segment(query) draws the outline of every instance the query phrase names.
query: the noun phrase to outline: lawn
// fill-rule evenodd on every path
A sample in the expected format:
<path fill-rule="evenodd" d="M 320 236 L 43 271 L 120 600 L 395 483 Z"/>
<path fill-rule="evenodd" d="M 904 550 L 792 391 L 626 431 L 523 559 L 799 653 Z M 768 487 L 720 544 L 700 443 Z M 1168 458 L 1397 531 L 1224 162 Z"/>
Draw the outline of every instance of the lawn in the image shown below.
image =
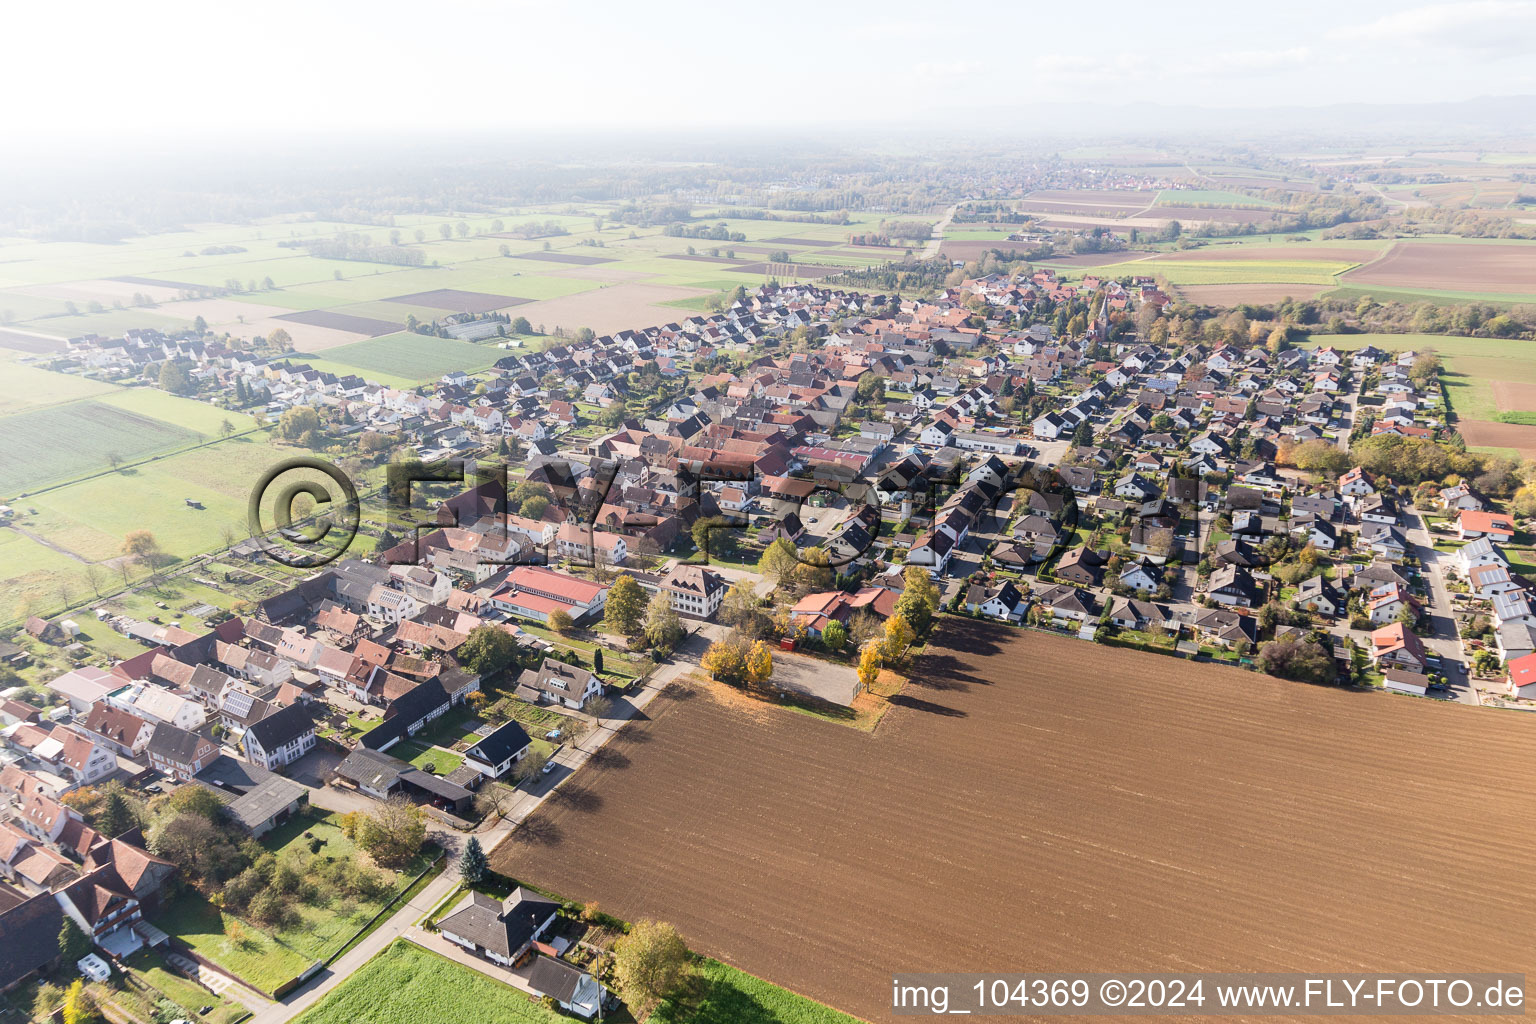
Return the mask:
<path fill-rule="evenodd" d="M 0 375 L 0 415 L 8 415 L 28 410 L 111 394 L 118 389 L 114 385 L 75 375 L 56 373 L 36 367 L 11 362 L 0 357 L 4 365 Z"/>
<path fill-rule="evenodd" d="M 7 454 L 0 462 L 0 495 L 9 496 L 38 490 L 42 486 L 90 473 L 108 470 L 110 454 L 129 461 L 195 443 L 197 433 L 171 423 L 109 404 L 106 399 L 93 399 L 19 413 L 0 420 L 0 450 Z"/>
<path fill-rule="evenodd" d="M 234 918 L 220 912 L 194 892 L 183 896 L 155 922 L 212 961 L 219 963 L 260 989 L 270 993 L 314 962 L 335 956 L 428 866 L 434 847 L 399 872 L 376 868 L 389 882 L 389 888 L 380 898 L 332 897 L 323 904 L 292 903 L 299 919 L 270 934 L 252 923 L 238 921 L 238 930 L 248 938 L 244 946 L 229 939 L 228 929 Z M 329 860 L 354 861 L 360 857 L 354 843 L 343 834 L 333 815 L 301 815 L 262 837 L 259 845 L 280 857 L 291 850 L 309 858 L 311 841 L 319 840 L 322 844 L 314 856 Z"/>
<path fill-rule="evenodd" d="M 191 1016 L 215 1024 L 230 1024 L 246 1014 L 245 1008 L 237 1003 L 227 1001 L 170 968 L 156 950 L 145 948 L 128 958 L 125 963 L 140 979 L 176 1003 Z M 196 1015 L 199 1008 L 212 1005 L 214 1009 L 205 1015 Z"/>
<path fill-rule="evenodd" d="M 456 715 L 451 714 L 442 716 L 413 737 L 418 743 L 452 748 L 461 743 L 472 743 L 479 738 L 475 731 L 484 724 L 474 714 L 467 711 Z"/>
<path fill-rule="evenodd" d="M 418 769 L 426 769 L 430 764 L 436 768 L 436 774 L 446 776 L 463 764 L 463 758 L 459 755 L 412 742 L 402 742 L 390 750 L 391 755 L 406 761 Z"/>
<path fill-rule="evenodd" d="M 569 1018 L 547 1010 L 530 999 L 529 995 L 405 940 L 399 939 L 296 1020 L 300 1024 L 356 1024 L 362 1022 L 397 1024 L 558 1024 Z"/>
<path fill-rule="evenodd" d="M 452 370 L 473 371 L 483 369 L 495 363 L 504 353 L 491 344 L 479 345 L 464 341 L 430 337 L 407 331 L 327 349 L 324 354 L 324 362 L 348 367 L 365 378 L 371 373 L 385 373 L 419 382 L 433 381 Z"/>
<path fill-rule="evenodd" d="M 317 958 L 309 957 L 229 915 L 223 913 L 195 891 L 189 891 L 161 910 L 152 922 L 202 956 L 260 990 L 269 994 L 296 978 Z M 236 935 L 229 934 L 232 926 Z"/>
<path fill-rule="evenodd" d="M 696 965 L 694 977 L 685 994 L 662 1005 L 648 1018 L 648 1024 L 858 1024 L 858 1019 L 715 960 L 704 960 Z"/>

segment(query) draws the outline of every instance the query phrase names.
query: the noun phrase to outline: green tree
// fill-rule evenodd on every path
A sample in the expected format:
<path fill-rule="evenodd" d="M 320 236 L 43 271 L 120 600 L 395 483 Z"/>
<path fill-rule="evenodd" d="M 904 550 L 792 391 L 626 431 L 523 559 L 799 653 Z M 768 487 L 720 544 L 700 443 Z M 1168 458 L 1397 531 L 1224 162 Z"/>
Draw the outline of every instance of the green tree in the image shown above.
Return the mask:
<path fill-rule="evenodd" d="M 357 843 L 381 865 L 388 867 L 401 867 L 419 852 L 426 833 L 426 818 L 422 809 L 403 796 L 396 796 L 381 804 L 375 804 L 373 809 L 363 817 L 358 832 Z"/>
<path fill-rule="evenodd" d="M 469 670 L 483 677 L 489 677 L 503 670 L 514 661 L 517 655 L 517 645 L 512 635 L 494 624 L 483 624 L 474 628 L 456 653 L 459 663 Z"/>
<path fill-rule="evenodd" d="M 689 967 L 689 952 L 682 938 L 672 925 L 651 920 L 641 920 L 613 946 L 615 974 L 620 988 L 637 1020 L 645 1020 L 655 1003 L 678 990 L 687 976 Z"/>
<path fill-rule="evenodd" d="M 596 674 L 602 675 L 604 668 L 604 657 L 602 648 L 594 648 L 593 653 L 593 664 L 592 671 Z"/>
<path fill-rule="evenodd" d="M 846 627 L 840 622 L 833 620 L 822 629 L 822 642 L 827 649 L 835 652 L 842 650 L 847 641 L 848 635 Z"/>
<path fill-rule="evenodd" d="M 168 359 L 162 364 L 159 375 L 159 388 L 175 395 L 187 395 L 195 391 L 195 386 L 184 368 L 175 360 Z"/>
<path fill-rule="evenodd" d="M 307 435 L 317 433 L 320 426 L 320 418 L 316 410 L 308 406 L 296 406 L 284 411 L 280 416 L 278 423 L 278 434 L 287 441 L 299 441 Z"/>
<path fill-rule="evenodd" d="M 640 634 L 647 607 L 645 592 L 628 573 L 620 575 L 610 588 L 605 606 L 604 621 L 614 631 L 626 636 L 634 636 Z"/>
<path fill-rule="evenodd" d="M 712 516 L 697 519 L 690 530 L 696 549 L 713 557 L 728 558 L 734 551 L 733 537 L 729 521 L 724 516 Z"/>
<path fill-rule="evenodd" d="M 684 635 L 684 629 L 668 595 L 659 591 L 649 601 L 646 608 L 643 629 L 647 641 L 653 647 L 675 648 Z"/>
<path fill-rule="evenodd" d="M 759 561 L 758 569 L 761 574 L 783 581 L 793 573 L 799 562 L 796 546 L 786 538 L 781 537 L 773 541 L 765 550 Z"/>
<path fill-rule="evenodd" d="M 92 942 L 70 916 L 65 915 L 58 939 L 60 956 L 65 964 L 72 966 L 91 952 Z"/>
<path fill-rule="evenodd" d="M 120 784 L 108 789 L 105 794 L 96 824 L 97 831 L 110 838 L 114 838 L 128 831 L 137 824 L 136 816 L 124 796 Z"/>
<path fill-rule="evenodd" d="M 463 882 L 470 886 L 478 885 L 482 880 L 487 869 L 487 858 L 477 837 L 471 836 L 467 842 L 460 861 L 460 875 Z"/>

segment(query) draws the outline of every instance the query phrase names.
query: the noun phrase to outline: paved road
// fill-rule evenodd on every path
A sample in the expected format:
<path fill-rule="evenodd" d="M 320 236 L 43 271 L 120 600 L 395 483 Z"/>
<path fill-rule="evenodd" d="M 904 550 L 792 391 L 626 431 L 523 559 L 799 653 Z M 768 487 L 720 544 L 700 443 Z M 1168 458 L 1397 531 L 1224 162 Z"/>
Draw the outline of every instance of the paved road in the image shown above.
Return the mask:
<path fill-rule="evenodd" d="M 1414 547 L 1428 585 L 1430 598 L 1419 631 L 1426 648 L 1442 658 L 1442 670 L 1456 699 L 1469 704 L 1481 704 L 1467 669 L 1469 661 L 1457 629 L 1450 594 L 1445 581 L 1445 569 L 1453 563 L 1454 555 L 1434 549 L 1432 536 L 1418 511 L 1410 506 L 1404 512 L 1405 525 L 1404 536 Z"/>
<path fill-rule="evenodd" d="M 694 670 L 709 641 L 705 634 L 692 634 L 682 643 L 674 660 L 658 668 L 644 685 L 631 696 L 614 699 L 612 713 L 577 742 L 562 748 L 553 761 L 560 766 L 531 791 L 520 789 L 501 820 L 476 834 L 488 854 L 544 802 L 558 785 L 580 767 L 674 680 Z M 362 942 L 295 992 L 254 1014 L 250 1024 L 284 1024 L 315 1003 L 397 938 L 410 935 L 418 922 L 459 884 L 458 861 L 467 835 L 431 823 L 432 837 L 446 848 L 448 860 L 445 870 Z"/>

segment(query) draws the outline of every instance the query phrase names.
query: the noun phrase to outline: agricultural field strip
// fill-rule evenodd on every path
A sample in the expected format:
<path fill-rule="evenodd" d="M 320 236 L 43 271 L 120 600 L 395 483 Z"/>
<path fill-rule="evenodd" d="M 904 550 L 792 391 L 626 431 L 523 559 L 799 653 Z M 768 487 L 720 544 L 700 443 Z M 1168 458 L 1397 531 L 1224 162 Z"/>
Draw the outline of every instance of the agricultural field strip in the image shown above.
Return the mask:
<path fill-rule="evenodd" d="M 1527 922 L 1536 882 L 1519 873 L 1437 871 L 1444 863 L 1506 864 L 1529 848 L 1522 801 L 1536 779 L 1528 751 L 1536 721 L 1394 697 L 1326 689 L 987 624 L 950 620 L 874 735 L 770 708 L 747 709 L 700 692 L 665 696 L 614 742 L 612 755 L 580 775 L 495 851 L 494 867 L 625 916 L 668 918 L 704 952 L 871 1021 L 886 1021 L 892 970 L 976 970 L 995 963 L 998 950 L 1026 951 L 1035 970 L 1410 970 L 1453 949 L 1461 962 L 1525 964 L 1536 952 Z M 964 771 L 935 771 L 961 756 Z"/>

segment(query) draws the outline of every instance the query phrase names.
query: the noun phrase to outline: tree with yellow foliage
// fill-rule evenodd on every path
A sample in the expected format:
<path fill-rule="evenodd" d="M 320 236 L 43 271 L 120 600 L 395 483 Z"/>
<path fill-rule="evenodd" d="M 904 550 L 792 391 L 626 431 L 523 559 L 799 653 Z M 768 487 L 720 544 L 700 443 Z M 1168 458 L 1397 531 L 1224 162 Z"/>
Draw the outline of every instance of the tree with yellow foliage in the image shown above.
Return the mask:
<path fill-rule="evenodd" d="M 701 665 L 710 676 L 716 680 L 735 683 L 745 677 L 747 647 L 741 637 L 734 635 L 711 644 L 701 659 Z"/>
<path fill-rule="evenodd" d="M 895 665 L 900 663 L 915 639 L 916 633 L 904 615 L 896 614 L 886 621 L 882 655 L 886 662 Z"/>
<path fill-rule="evenodd" d="M 881 669 L 880 643 L 873 640 L 865 644 L 861 652 L 858 668 L 858 680 L 862 690 L 867 691 L 872 687 L 877 680 Z"/>
<path fill-rule="evenodd" d="M 64 1024 L 91 1024 L 100 1018 L 93 998 L 84 990 L 83 981 L 77 978 L 67 990 L 63 1008 L 63 1016 Z"/>
<path fill-rule="evenodd" d="M 748 680 L 754 684 L 759 685 L 766 683 L 771 676 L 773 669 L 772 650 L 766 642 L 759 640 L 751 648 L 747 656 L 745 667 Z"/>

